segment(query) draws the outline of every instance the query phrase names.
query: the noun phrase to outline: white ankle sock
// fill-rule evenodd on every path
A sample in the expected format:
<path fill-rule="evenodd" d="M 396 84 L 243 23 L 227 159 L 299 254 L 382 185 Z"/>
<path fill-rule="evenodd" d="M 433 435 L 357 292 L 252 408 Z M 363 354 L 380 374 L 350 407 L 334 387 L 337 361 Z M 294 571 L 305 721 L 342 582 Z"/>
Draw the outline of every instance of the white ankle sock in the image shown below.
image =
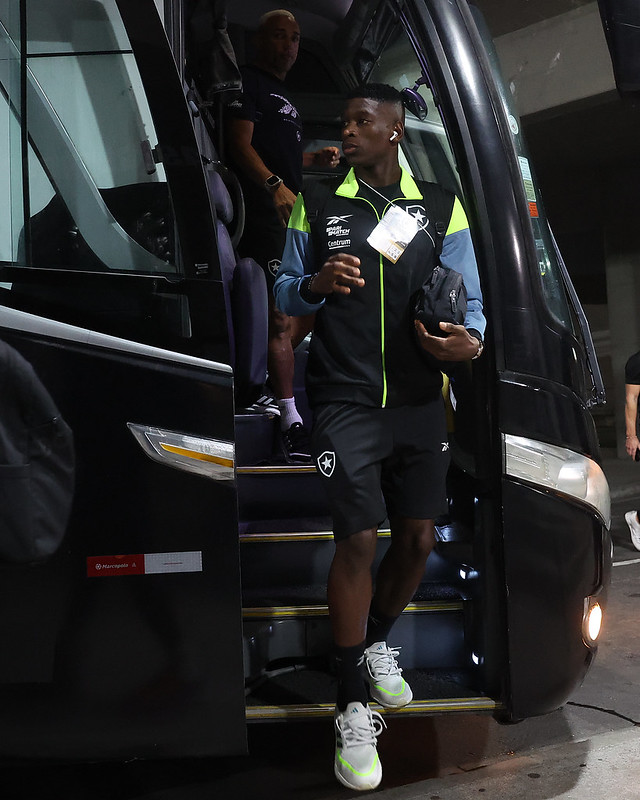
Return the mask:
<path fill-rule="evenodd" d="M 302 424 L 302 419 L 297 410 L 294 397 L 289 398 L 278 399 L 277 404 L 280 411 L 280 423 L 282 431 L 286 431 L 296 422 Z"/>

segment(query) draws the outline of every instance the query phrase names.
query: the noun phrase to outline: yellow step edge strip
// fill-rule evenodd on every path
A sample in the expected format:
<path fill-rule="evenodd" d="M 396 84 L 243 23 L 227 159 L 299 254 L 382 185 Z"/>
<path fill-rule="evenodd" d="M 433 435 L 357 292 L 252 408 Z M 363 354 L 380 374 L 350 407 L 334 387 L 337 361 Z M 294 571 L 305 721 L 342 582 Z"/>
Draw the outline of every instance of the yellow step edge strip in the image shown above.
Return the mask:
<path fill-rule="evenodd" d="M 333 534 L 331 531 L 305 532 L 299 532 L 248 533 L 240 534 L 239 538 L 241 542 L 252 543 L 268 543 L 288 541 L 318 541 L 333 540 Z M 378 532 L 378 538 L 389 538 L 391 534 L 389 529 L 380 529 Z"/>
<path fill-rule="evenodd" d="M 328 616 L 328 605 L 301 605 L 299 606 L 255 607 L 243 608 L 243 619 L 284 618 Z M 410 613 L 419 614 L 425 613 L 460 612 L 464 610 L 464 602 L 460 601 L 427 601 L 412 603 L 405 608 L 404 614 Z"/>
<path fill-rule="evenodd" d="M 370 704 L 371 708 L 383 714 L 401 715 L 405 716 L 444 713 L 482 711 L 491 712 L 504 709 L 503 704 L 486 697 L 451 698 L 432 700 L 421 700 L 413 701 L 403 708 L 391 711 L 376 704 Z M 282 706 L 246 706 L 246 721 L 275 720 L 289 720 L 307 718 L 333 717 L 335 704 L 301 704 Z"/>
<path fill-rule="evenodd" d="M 239 475 L 271 475 L 305 473 L 314 473 L 317 471 L 315 465 L 288 465 L 284 464 L 282 465 L 248 466 L 238 466 L 235 472 Z"/>

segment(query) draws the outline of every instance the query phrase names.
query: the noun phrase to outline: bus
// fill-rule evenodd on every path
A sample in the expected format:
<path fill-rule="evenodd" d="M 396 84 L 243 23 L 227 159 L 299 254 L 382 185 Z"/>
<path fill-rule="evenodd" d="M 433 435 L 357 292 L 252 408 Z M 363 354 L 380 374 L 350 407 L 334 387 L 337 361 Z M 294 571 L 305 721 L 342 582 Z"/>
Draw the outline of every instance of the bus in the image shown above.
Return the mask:
<path fill-rule="evenodd" d="M 240 89 L 237 66 L 251 58 L 252 28 L 273 3 L 169 0 L 7 0 L 0 11 L 0 295 L 0 639 L 0 753 L 6 758 L 85 760 L 229 755 L 246 752 L 248 723 L 333 715 L 325 580 L 332 553 L 331 521 L 314 466 L 285 464 L 277 449 L 277 418 L 255 406 L 266 376 L 266 288 L 261 268 L 236 253 L 247 210 L 224 147 L 225 107 Z M 411 174 L 455 190 L 466 208 L 478 262 L 488 326 L 483 357 L 457 373 L 449 386 L 451 468 L 448 477 L 448 514 L 437 520 L 438 542 L 415 597 L 397 624 L 396 640 L 415 699 L 398 715 L 483 712 L 510 723 L 558 709 L 582 682 L 596 653 L 611 564 L 609 495 L 591 409 L 606 400 L 588 325 L 548 223 L 520 124 L 478 4 L 462 0 L 298 0 L 294 11 L 304 34 L 297 63 L 289 76 L 292 96 L 304 121 L 305 148 L 340 144 L 340 98 L 356 82 L 386 82 L 402 91 L 408 115 L 400 162 Z M 308 339 L 296 350 L 296 400 L 308 422 L 303 379 Z M 383 554 L 390 532 L 382 525 L 377 549 Z M 310 168 L 305 183 L 323 175 Z"/>

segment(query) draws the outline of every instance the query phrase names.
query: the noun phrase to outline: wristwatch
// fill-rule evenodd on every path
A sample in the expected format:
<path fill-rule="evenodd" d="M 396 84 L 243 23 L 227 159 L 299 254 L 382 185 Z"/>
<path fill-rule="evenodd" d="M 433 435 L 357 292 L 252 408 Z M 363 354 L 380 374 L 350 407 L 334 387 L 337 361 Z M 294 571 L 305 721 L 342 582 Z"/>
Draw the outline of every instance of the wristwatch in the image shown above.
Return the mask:
<path fill-rule="evenodd" d="M 482 340 L 478 339 L 478 347 L 477 351 L 471 360 L 474 360 L 480 357 L 482 353 L 484 348 L 484 344 Z M 472 337 L 475 338 L 477 337 Z"/>
<path fill-rule="evenodd" d="M 276 191 L 283 183 L 282 178 L 272 173 L 265 181 L 264 186 L 266 190 L 272 193 Z"/>

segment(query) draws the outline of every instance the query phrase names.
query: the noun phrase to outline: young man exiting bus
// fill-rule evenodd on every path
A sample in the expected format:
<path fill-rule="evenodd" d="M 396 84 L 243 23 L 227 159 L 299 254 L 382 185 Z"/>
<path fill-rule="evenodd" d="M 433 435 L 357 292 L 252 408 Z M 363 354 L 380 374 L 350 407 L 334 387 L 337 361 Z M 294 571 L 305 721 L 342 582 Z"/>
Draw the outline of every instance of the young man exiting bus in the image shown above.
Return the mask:
<path fill-rule="evenodd" d="M 387 644 L 390 629 L 414 594 L 434 544 L 434 518 L 446 511 L 445 479 L 449 457 L 440 372 L 424 353 L 446 361 L 465 361 L 480 355 L 485 324 L 478 275 L 466 218 L 458 198 L 433 184 L 416 181 L 398 165 L 398 146 L 404 137 L 404 113 L 399 92 L 387 85 L 368 85 L 350 93 L 343 113 L 342 150 L 352 169 L 342 182 L 334 181 L 298 197 L 289 222 L 286 248 L 274 288 L 277 306 L 292 316 L 317 312 L 307 368 L 307 390 L 314 414 L 312 449 L 330 500 L 336 548 L 328 579 L 328 601 L 339 681 L 335 721 L 336 732 L 335 775 L 345 785 L 354 789 L 373 789 L 382 779 L 375 741 L 383 725 L 381 716 L 368 707 L 368 694 L 386 708 L 400 708 L 413 698 L 396 660 L 399 651 Z M 436 223 L 443 223 L 442 263 L 463 273 L 468 293 L 468 309 L 464 325 L 443 324 L 441 337 L 431 335 L 413 319 L 411 300 L 435 265 Z M 373 582 L 371 569 L 376 550 L 377 528 L 388 517 L 392 541 Z M 402 253 L 389 250 L 389 242 L 410 239 Z M 404 234 L 414 226 L 412 239 Z"/>

